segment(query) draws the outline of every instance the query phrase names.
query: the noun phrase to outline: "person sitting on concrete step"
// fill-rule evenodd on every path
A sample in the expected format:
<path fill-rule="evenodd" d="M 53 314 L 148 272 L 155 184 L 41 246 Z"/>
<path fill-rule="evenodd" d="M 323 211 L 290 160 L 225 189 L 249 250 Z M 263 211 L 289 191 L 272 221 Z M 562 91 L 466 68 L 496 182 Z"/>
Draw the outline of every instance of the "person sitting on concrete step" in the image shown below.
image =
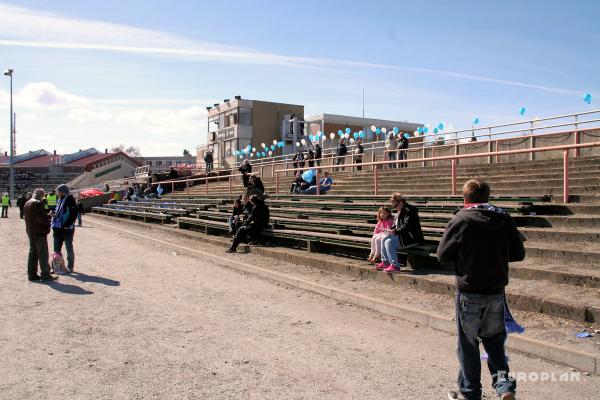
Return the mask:
<path fill-rule="evenodd" d="M 251 241 L 250 244 L 256 244 L 262 231 L 269 226 L 270 214 L 268 207 L 263 200 L 258 196 L 254 195 L 250 197 L 250 202 L 252 203 L 253 207 L 248 219 L 243 222 L 242 226 L 238 229 L 231 246 L 227 251 L 229 253 L 234 253 L 241 242 L 249 237 Z"/>
<path fill-rule="evenodd" d="M 407 203 L 405 197 L 399 193 L 394 193 L 390 199 L 391 207 L 396 210 L 394 225 L 387 231 L 389 235 L 383 239 L 381 253 L 381 263 L 377 265 L 377 269 L 390 273 L 400 271 L 401 264 L 398 259 L 398 249 L 422 243 L 424 239 L 417 208 Z M 403 256 L 402 265 L 406 265 L 406 258 Z"/>

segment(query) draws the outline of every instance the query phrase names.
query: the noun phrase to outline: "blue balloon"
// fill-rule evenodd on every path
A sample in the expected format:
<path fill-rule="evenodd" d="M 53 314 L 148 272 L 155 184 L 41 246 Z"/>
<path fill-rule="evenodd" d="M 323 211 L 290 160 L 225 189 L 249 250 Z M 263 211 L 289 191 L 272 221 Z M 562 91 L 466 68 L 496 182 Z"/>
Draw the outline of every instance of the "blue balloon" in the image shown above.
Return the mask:
<path fill-rule="evenodd" d="M 362 131 L 359 131 L 359 136 L 360 138 L 364 138 L 364 131 L 360 130 Z"/>
<path fill-rule="evenodd" d="M 338 134 L 339 136 L 343 136 L 344 134 L 345 133 L 341 130 L 338 130 Z"/>
<path fill-rule="evenodd" d="M 423 127 L 418 127 L 417 130 L 418 133 L 423 133 Z"/>
<path fill-rule="evenodd" d="M 439 131 L 437 127 L 433 129 L 433 131 L 436 135 Z"/>
<path fill-rule="evenodd" d="M 525 107 L 521 107 L 519 111 L 519 113 L 521 116 L 525 115 L 526 111 L 526 108 Z"/>
<path fill-rule="evenodd" d="M 583 99 L 585 103 L 590 104 L 591 104 L 592 97 L 591 94 L 588 93 L 584 95 Z"/>
<path fill-rule="evenodd" d="M 375 132 L 377 135 L 381 134 L 381 129 L 378 127 Z"/>
<path fill-rule="evenodd" d="M 345 133 L 350 134 L 351 132 L 351 130 L 348 126 L 345 130 Z"/>
<path fill-rule="evenodd" d="M 408 133 L 406 133 L 405 132 L 404 137 L 408 139 L 409 137 L 410 139 L 410 134 Z"/>
<path fill-rule="evenodd" d="M 395 127 L 393 127 L 393 132 L 394 134 L 398 134 L 399 130 L 399 128 Z"/>
<path fill-rule="evenodd" d="M 423 129 L 423 133 L 428 133 L 428 129 L 429 131 L 428 127 L 424 127 Z"/>
<path fill-rule="evenodd" d="M 479 124 L 480 120 L 480 119 L 476 117 L 475 119 L 474 117 L 473 124 L 474 125 L 475 125 Z"/>
<path fill-rule="evenodd" d="M 438 128 L 440 130 L 444 130 L 445 126 L 443 123 L 439 123 Z"/>

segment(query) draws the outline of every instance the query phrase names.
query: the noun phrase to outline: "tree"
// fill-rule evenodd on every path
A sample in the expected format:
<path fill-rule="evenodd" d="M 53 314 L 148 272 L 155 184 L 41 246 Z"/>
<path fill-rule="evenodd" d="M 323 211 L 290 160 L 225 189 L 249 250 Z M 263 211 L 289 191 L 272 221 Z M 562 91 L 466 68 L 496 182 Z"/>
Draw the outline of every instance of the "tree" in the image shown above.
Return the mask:
<path fill-rule="evenodd" d="M 191 157 L 191 153 L 186 149 L 184 149 L 183 152 L 183 156 L 187 158 L 190 158 Z"/>
<path fill-rule="evenodd" d="M 114 146 L 109 150 L 114 153 L 119 152 L 123 152 L 131 157 L 136 158 L 137 158 L 141 157 L 141 153 L 138 147 L 132 146 L 127 147 L 123 144 L 118 144 L 120 145 Z"/>

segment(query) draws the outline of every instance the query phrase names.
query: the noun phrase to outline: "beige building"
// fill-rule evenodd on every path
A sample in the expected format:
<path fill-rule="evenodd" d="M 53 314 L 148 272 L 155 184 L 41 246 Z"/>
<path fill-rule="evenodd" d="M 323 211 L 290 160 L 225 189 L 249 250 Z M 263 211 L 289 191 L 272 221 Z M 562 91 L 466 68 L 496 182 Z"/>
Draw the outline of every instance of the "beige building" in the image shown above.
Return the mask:
<path fill-rule="evenodd" d="M 297 140 L 303 136 L 303 125 L 297 122 L 304 120 L 304 106 L 298 105 L 243 99 L 237 95 L 234 100 L 226 99 L 220 104 L 215 104 L 211 107 L 207 107 L 208 115 L 208 135 L 206 144 L 197 147 L 197 167 L 203 167 L 204 154 L 208 151 L 212 151 L 215 167 L 235 165 L 236 160 L 234 152 L 248 147 L 261 149 L 261 144 L 271 145 L 273 140 L 282 141 L 289 147 Z"/>
<path fill-rule="evenodd" d="M 377 136 L 371 130 L 372 125 L 378 128 L 386 128 L 389 132 L 396 126 L 401 132 L 412 133 L 419 127 L 424 125 L 420 123 L 413 123 L 405 121 L 400 121 L 366 118 L 348 116 L 332 114 L 319 114 L 321 115 L 310 116 L 306 118 L 306 129 L 308 133 L 313 135 L 320 131 L 324 133 L 326 138 L 329 138 L 330 133 L 335 133 L 337 143 L 337 133 L 340 129 L 345 132 L 346 128 L 350 128 L 352 132 L 358 132 L 363 131 L 365 135 L 365 142 L 377 140 Z M 385 135 L 380 135 L 378 139 L 383 140 Z M 328 140 L 325 141 L 329 144 Z"/>

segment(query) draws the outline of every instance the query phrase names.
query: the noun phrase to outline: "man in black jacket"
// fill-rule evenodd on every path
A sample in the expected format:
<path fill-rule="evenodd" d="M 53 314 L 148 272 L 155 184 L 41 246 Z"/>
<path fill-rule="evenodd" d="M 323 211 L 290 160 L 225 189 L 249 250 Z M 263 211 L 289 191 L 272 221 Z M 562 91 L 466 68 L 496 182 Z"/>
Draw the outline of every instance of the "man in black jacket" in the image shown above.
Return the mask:
<path fill-rule="evenodd" d="M 253 206 L 252 210 L 248 218 L 236 232 L 232 245 L 227 251 L 229 253 L 234 253 L 239 245 L 248 235 L 253 241 L 257 240 L 262 230 L 268 226 L 270 217 L 270 213 L 267 206 L 259 196 L 254 195 L 249 198 Z"/>
<path fill-rule="evenodd" d="M 406 160 L 407 158 L 407 150 L 409 146 L 409 142 L 407 137 L 402 133 L 400 133 L 400 139 L 398 143 L 398 152 L 399 160 Z M 407 163 L 400 163 L 400 168 L 405 168 L 407 167 Z"/>
<path fill-rule="evenodd" d="M 319 143 L 317 143 L 315 147 L 315 158 L 317 166 L 319 167 L 321 166 L 322 150 L 322 149 Z"/>
<path fill-rule="evenodd" d="M 249 178 L 252 171 L 252 166 L 249 160 L 245 159 L 241 166 L 239 167 L 239 171 L 242 175 L 243 187 L 248 187 L 249 182 Z"/>
<path fill-rule="evenodd" d="M 488 355 L 488 366 L 492 376 L 493 386 L 501 400 L 515 400 L 516 383 L 508 376 L 509 368 L 504 349 L 504 343 L 506 339 L 505 318 L 505 300 L 504 289 L 509 280 L 508 263 L 523 260 L 525 255 L 523 239 L 510 215 L 503 210 L 489 204 L 490 186 L 479 179 L 471 179 L 463 186 L 464 208 L 458 211 L 449 223 L 437 250 L 437 256 L 440 262 L 453 262 L 455 268 L 457 293 L 456 298 L 456 317 L 458 332 L 458 355 L 460 366 L 458 381 L 459 391 L 450 393 L 449 398 L 481 399 L 482 394 L 480 378 L 481 368 L 479 344 L 480 339 Z"/>
<path fill-rule="evenodd" d="M 336 161 L 336 165 L 344 164 L 345 162 L 345 157 L 347 153 L 347 147 L 345 143 L 345 141 L 342 137 L 339 142 L 336 153 L 337 155 Z M 345 167 L 342 167 L 342 170 L 345 170 Z M 337 168 L 334 170 L 336 171 L 339 169 Z"/>

